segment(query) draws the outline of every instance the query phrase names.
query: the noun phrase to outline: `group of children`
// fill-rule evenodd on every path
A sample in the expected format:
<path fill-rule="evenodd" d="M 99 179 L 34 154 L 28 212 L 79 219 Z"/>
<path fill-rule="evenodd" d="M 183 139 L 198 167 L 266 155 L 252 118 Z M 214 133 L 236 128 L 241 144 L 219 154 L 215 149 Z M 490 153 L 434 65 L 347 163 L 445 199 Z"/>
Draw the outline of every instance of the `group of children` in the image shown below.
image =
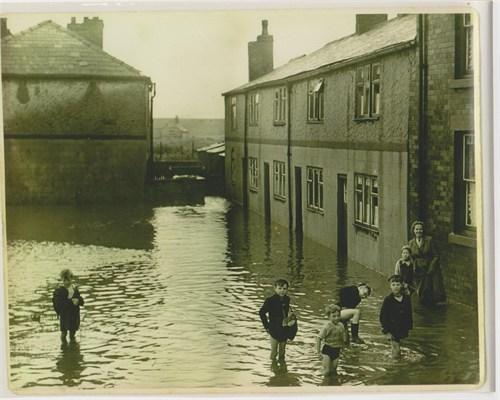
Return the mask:
<path fill-rule="evenodd" d="M 368 297 L 371 293 L 371 289 L 366 283 L 340 288 L 337 304 L 326 306 L 326 313 L 328 320 L 320 331 L 316 341 L 316 350 L 322 359 L 323 373 L 326 376 L 336 373 L 338 362 L 342 348 L 348 346 L 350 342 L 360 344 L 365 343 L 359 336 L 360 310 L 358 306 L 362 299 Z M 390 284 L 390 293 L 384 298 L 379 317 L 380 321 L 382 334 L 390 340 L 392 357 L 396 359 L 400 357 L 400 340 L 407 337 L 413 325 L 411 300 L 410 296 L 415 290 L 413 275 L 414 274 L 410 248 L 403 245 L 401 257 L 396 264 L 395 273 L 388 280 Z M 274 295 L 266 299 L 259 312 L 260 317 L 264 327 L 270 336 L 271 344 L 271 358 L 274 362 L 278 355 L 278 361 L 284 361 L 286 344 L 289 339 L 294 339 L 289 334 L 291 325 L 295 336 L 297 329 L 297 317 L 289 318 L 290 310 L 290 299 L 287 295 L 289 284 L 285 279 L 278 279 L 274 284 Z M 351 333 L 350 338 L 347 330 L 347 324 L 351 321 Z"/>

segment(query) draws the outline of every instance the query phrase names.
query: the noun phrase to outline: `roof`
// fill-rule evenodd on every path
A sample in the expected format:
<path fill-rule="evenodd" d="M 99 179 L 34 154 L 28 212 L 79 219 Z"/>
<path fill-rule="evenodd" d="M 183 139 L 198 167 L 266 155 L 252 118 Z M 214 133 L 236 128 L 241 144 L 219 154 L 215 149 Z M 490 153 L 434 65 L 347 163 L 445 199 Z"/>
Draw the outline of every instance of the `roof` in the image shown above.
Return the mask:
<path fill-rule="evenodd" d="M 275 69 L 271 72 L 224 94 L 228 94 L 240 92 L 262 85 L 292 77 L 299 77 L 303 74 L 317 70 L 324 67 L 351 61 L 387 50 L 393 50 L 398 49 L 402 46 L 414 43 L 417 35 L 417 15 L 405 15 L 387 21 L 362 34 L 353 34 L 328 43 L 321 48 L 309 54 L 294 58 L 287 63 Z"/>
<path fill-rule="evenodd" d="M 139 71 L 105 52 L 99 47 L 77 34 L 49 20 L 16 34 L 3 38 L 1 47 L 2 57 L 2 75 L 65 76 L 94 76 L 118 78 L 150 79 L 142 75 Z"/>
<path fill-rule="evenodd" d="M 197 152 L 204 152 L 217 154 L 224 153 L 225 151 L 225 143 L 217 143 L 215 144 L 214 144 L 197 149 Z"/>

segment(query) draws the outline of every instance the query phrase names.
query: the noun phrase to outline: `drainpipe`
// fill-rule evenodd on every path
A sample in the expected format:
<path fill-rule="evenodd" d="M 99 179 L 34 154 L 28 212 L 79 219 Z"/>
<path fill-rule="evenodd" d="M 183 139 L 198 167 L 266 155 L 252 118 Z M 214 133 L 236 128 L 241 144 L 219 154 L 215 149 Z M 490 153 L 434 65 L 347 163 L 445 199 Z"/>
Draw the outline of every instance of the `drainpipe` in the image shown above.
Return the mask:
<path fill-rule="evenodd" d="M 292 169 L 291 136 L 291 111 L 292 89 L 292 84 L 288 82 L 287 87 L 287 155 L 288 189 L 288 200 L 289 222 L 289 230 L 292 231 L 293 229 L 293 218 L 292 199 L 291 195 L 292 191 Z"/>
<path fill-rule="evenodd" d="M 153 81 L 149 86 L 149 90 L 152 94 L 150 97 L 150 153 L 148 163 L 149 168 L 148 174 L 148 178 L 152 181 L 154 177 L 153 176 L 154 171 L 153 170 L 154 155 L 153 136 L 153 99 L 155 98 L 156 92 L 156 85 Z"/>
<path fill-rule="evenodd" d="M 244 170 L 242 176 L 243 174 L 243 206 L 246 211 L 248 207 L 248 95 L 245 91 L 244 104 L 244 159 L 243 166 Z"/>
<path fill-rule="evenodd" d="M 426 218 L 427 210 L 426 184 L 427 170 L 426 154 L 428 138 L 427 125 L 428 120 L 427 115 L 427 97 L 428 93 L 427 80 L 428 76 L 427 51 L 427 19 L 425 14 L 419 14 L 418 19 L 418 39 L 419 61 L 419 112 L 418 151 L 418 185 L 417 189 L 418 193 L 418 218 L 425 222 Z"/>

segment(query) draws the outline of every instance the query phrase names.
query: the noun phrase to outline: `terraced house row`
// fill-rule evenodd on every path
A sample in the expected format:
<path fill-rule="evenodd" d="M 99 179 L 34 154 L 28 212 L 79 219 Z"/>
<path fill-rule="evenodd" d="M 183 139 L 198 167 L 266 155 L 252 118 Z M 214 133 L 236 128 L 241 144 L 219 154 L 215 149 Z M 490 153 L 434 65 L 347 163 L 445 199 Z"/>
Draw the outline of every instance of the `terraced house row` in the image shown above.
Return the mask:
<path fill-rule="evenodd" d="M 228 197 L 274 222 L 287 226 L 341 253 L 345 253 L 350 259 L 386 274 L 390 274 L 402 246 L 410 237 L 409 227 L 414 219 L 424 219 L 427 232 L 437 240 L 441 254 L 441 263 L 450 297 L 460 292 L 460 300 L 474 304 L 477 294 L 476 227 L 477 223 L 475 198 L 473 84 L 473 18 L 471 14 L 450 14 L 400 15 L 390 20 L 383 14 L 356 15 L 356 33 L 327 44 L 311 54 L 296 58 L 278 68 L 273 67 L 273 38 L 268 32 L 267 21 L 263 21 L 262 32 L 255 41 L 249 43 L 249 68 L 250 82 L 225 93 L 226 189 Z"/>

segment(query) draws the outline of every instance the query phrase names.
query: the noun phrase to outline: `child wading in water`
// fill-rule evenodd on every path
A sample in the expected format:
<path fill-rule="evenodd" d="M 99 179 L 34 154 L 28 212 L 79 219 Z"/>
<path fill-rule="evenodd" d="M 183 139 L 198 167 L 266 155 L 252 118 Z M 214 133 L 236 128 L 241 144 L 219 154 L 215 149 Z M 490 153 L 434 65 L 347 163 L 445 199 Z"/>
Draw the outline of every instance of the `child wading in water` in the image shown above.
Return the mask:
<path fill-rule="evenodd" d="M 323 367 L 323 375 L 327 376 L 332 374 L 336 374 L 337 367 L 341 349 L 347 345 L 348 338 L 346 329 L 340 320 L 341 308 L 336 305 L 331 305 L 326 307 L 326 313 L 328 317 L 328 320 L 321 330 L 317 338 L 317 352 L 322 355 Z"/>
<path fill-rule="evenodd" d="M 400 357 L 400 340 L 407 337 L 413 325 L 411 300 L 409 295 L 403 293 L 403 284 L 401 276 L 394 275 L 389 278 L 391 292 L 384 300 L 380 312 L 380 321 L 382 328 L 382 333 L 386 335 L 391 341 L 392 356 L 395 360 Z"/>
<path fill-rule="evenodd" d="M 401 258 L 396 262 L 394 274 L 401 276 L 403 284 L 403 289 L 404 293 L 410 295 L 415 292 L 414 269 L 414 264 L 411 255 L 411 248 L 406 245 L 401 248 Z"/>
<path fill-rule="evenodd" d="M 290 299 L 287 295 L 289 285 L 287 281 L 283 279 L 277 279 L 274 284 L 274 288 L 275 294 L 267 298 L 259 311 L 259 315 L 261 319 L 263 326 L 270 336 L 271 348 L 270 358 L 274 361 L 277 355 L 280 361 L 284 361 L 286 344 L 287 339 L 293 339 L 294 333 L 292 327 L 296 327 L 296 319 L 290 315 Z"/>
<path fill-rule="evenodd" d="M 83 306 L 84 301 L 75 285 L 74 287 L 73 280 L 74 276 L 69 269 L 63 269 L 60 274 L 60 276 L 63 284 L 54 291 L 52 300 L 54 309 L 59 318 L 60 324 L 61 338 L 62 342 L 66 342 L 67 331 L 69 331 L 70 340 L 75 342 L 75 334 L 80 325 L 80 306 Z"/>

